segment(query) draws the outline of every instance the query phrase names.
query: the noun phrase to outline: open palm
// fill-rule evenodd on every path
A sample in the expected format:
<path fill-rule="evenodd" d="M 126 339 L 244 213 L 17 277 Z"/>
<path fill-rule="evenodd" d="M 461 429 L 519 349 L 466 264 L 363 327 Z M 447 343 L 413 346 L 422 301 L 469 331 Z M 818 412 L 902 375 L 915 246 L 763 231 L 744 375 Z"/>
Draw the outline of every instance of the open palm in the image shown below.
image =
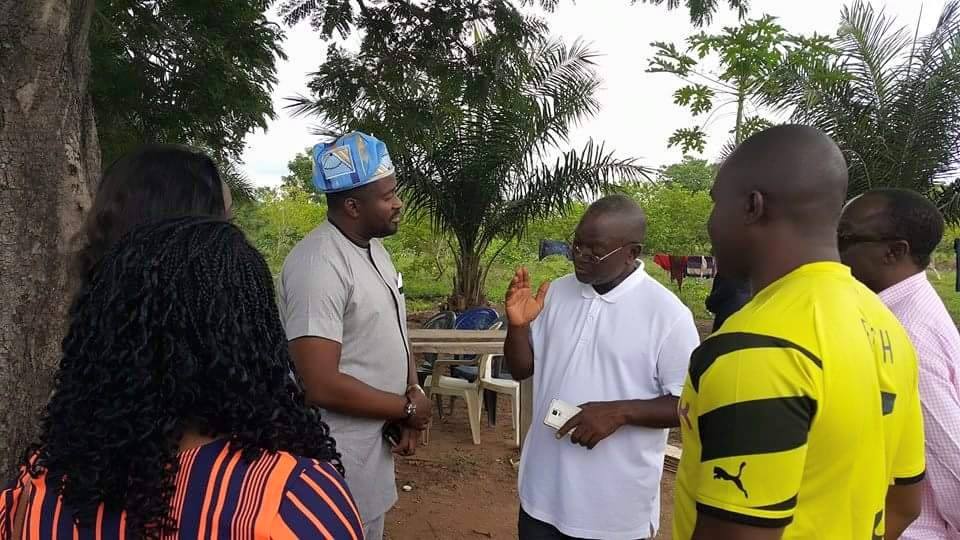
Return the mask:
<path fill-rule="evenodd" d="M 511 326 L 524 326 L 530 324 L 542 311 L 549 286 L 549 281 L 542 282 L 538 290 L 536 296 L 532 296 L 532 290 L 528 271 L 522 267 L 517 270 L 508 290 L 505 303 L 507 319 Z"/>

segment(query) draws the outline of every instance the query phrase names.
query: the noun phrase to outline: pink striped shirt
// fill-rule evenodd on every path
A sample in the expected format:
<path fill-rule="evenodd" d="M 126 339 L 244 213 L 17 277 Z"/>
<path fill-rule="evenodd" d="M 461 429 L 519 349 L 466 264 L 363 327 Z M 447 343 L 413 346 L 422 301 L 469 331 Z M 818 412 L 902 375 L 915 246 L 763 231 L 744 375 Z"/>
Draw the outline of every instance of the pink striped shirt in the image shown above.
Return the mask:
<path fill-rule="evenodd" d="M 923 488 L 923 509 L 921 515 L 901 537 L 908 540 L 960 540 L 960 334 L 940 298 L 928 280 L 925 272 L 921 272 L 879 293 L 880 297 L 905 327 L 918 353 L 920 396 L 924 414 L 926 445 L 926 482 Z"/>

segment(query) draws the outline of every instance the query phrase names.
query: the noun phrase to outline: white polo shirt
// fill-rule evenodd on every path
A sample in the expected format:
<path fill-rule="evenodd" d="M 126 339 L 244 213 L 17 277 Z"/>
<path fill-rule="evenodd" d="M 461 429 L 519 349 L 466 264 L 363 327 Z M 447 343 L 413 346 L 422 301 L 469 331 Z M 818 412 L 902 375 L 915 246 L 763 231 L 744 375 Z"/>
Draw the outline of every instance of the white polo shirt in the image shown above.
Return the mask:
<path fill-rule="evenodd" d="M 524 443 L 519 481 L 522 508 L 535 519 L 552 524 L 566 536 L 612 540 L 631 540 L 653 537 L 659 527 L 659 494 L 667 430 L 624 426 L 591 450 L 572 444 L 569 437 L 557 441 L 554 430 L 542 424 L 550 403 L 555 398 L 574 405 L 593 402 L 656 398 L 669 394 L 679 397 L 686 375 L 690 355 L 700 342 L 691 313 L 673 293 L 646 274 L 641 261 L 639 268 L 616 288 L 602 296 L 570 274 L 554 282 L 549 290 L 544 309 L 530 328 L 534 355 L 533 396 L 533 421 Z"/>

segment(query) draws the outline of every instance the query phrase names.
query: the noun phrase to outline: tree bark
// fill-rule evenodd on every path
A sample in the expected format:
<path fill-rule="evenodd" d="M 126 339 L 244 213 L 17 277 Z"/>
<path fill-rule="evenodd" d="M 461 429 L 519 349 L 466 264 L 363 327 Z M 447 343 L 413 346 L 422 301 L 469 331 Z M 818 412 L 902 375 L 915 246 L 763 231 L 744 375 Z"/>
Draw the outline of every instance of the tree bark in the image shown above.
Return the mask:
<path fill-rule="evenodd" d="M 36 440 L 39 412 L 49 396 L 63 332 L 66 310 L 72 292 L 67 263 L 74 235 L 80 229 L 83 212 L 89 207 L 94 184 L 100 176 L 99 151 L 91 103 L 87 90 L 90 73 L 88 36 L 95 0 L 0 0 L 0 389 L 0 483 L 9 478 L 27 445 Z"/>
<path fill-rule="evenodd" d="M 737 108 L 735 124 L 735 135 L 734 139 L 736 144 L 738 145 L 743 142 L 742 131 L 742 125 L 744 114 L 746 96 L 745 91 L 742 87 L 738 90 L 737 101 Z"/>
<path fill-rule="evenodd" d="M 475 253 L 462 251 L 456 256 L 457 266 L 457 271 L 454 284 L 454 291 L 448 302 L 448 308 L 457 311 L 462 311 L 474 307 L 485 305 L 486 301 L 483 290 L 481 256 Z"/>

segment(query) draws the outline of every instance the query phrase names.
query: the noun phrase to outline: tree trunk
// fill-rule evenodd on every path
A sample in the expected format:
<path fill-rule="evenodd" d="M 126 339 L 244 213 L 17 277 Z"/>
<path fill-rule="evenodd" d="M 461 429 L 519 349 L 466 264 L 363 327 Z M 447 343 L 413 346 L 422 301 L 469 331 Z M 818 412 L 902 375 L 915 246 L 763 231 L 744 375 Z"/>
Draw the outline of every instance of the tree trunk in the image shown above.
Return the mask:
<path fill-rule="evenodd" d="M 457 272 L 455 277 L 453 294 L 448 303 L 448 309 L 459 311 L 486 304 L 483 287 L 481 255 L 461 252 L 457 257 Z"/>
<path fill-rule="evenodd" d="M 739 145 L 743 141 L 742 132 L 742 126 L 744 115 L 745 103 L 746 97 L 745 92 L 742 88 L 738 91 L 737 102 L 737 108 L 734 133 L 735 135 L 735 144 Z"/>
<path fill-rule="evenodd" d="M 87 90 L 90 73 L 88 33 L 95 0 L 0 0 L 0 284 L 0 420 L 0 482 L 9 479 L 26 446 L 37 437 L 38 413 L 49 396 L 71 290 L 66 261 L 71 249 L 71 239 L 80 228 L 83 212 L 89 207 L 93 185 L 99 176 L 99 152 L 91 103 Z"/>

